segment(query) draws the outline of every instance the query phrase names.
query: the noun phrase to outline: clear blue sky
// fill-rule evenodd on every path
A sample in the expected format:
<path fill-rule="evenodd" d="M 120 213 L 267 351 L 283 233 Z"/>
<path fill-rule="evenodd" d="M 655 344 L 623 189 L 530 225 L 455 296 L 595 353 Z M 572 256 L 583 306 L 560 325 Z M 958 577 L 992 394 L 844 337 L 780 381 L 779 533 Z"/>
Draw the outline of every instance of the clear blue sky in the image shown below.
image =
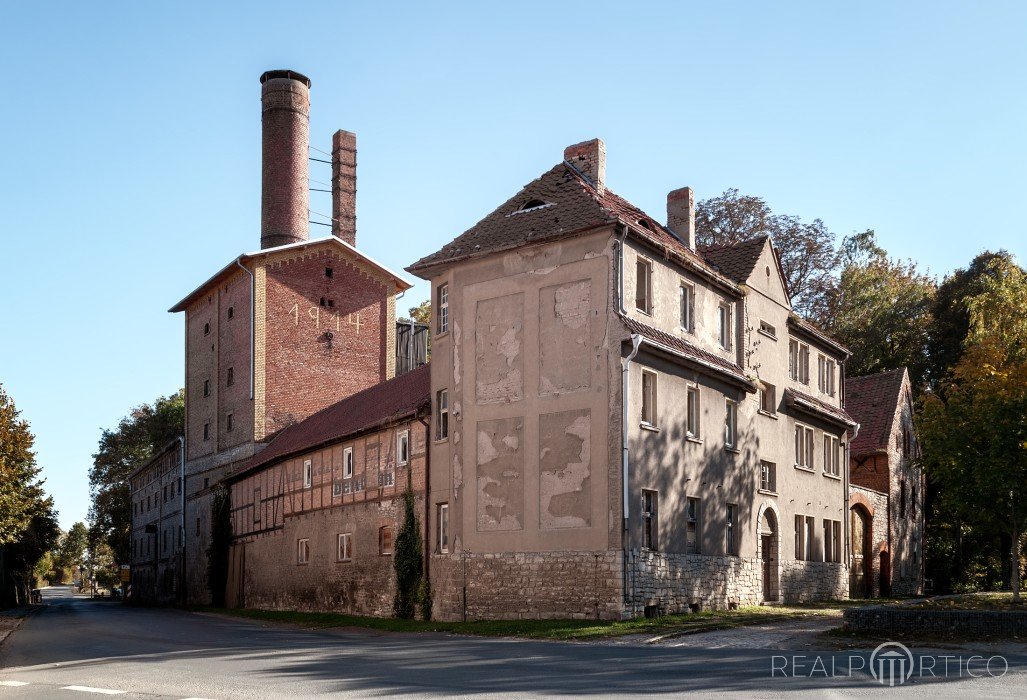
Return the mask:
<path fill-rule="evenodd" d="M 701 199 L 733 187 L 765 198 L 776 212 L 823 219 L 839 236 L 873 227 L 889 252 L 943 274 L 965 264 L 982 249 L 1007 248 L 1024 260 L 1027 249 L 1021 206 L 1027 187 L 1027 5 L 1020 3 L 603 3 L 599 2 L 433 3 L 263 3 L 0 2 L 0 65 L 4 66 L 0 118 L 0 201 L 4 292 L 0 312 L 0 379 L 36 432 L 38 456 L 65 527 L 87 516 L 87 471 L 102 427 L 113 427 L 129 408 L 175 390 L 183 383 L 183 319 L 165 310 L 236 255 L 259 247 L 260 130 L 258 77 L 265 69 L 292 68 L 312 77 L 312 144 L 328 150 L 332 131 L 342 127 L 358 133 L 358 245 L 393 269 L 400 269 L 463 231 L 561 158 L 563 146 L 598 135 L 607 142 L 609 186 L 662 219 L 666 191 L 689 184 Z M 329 201 L 315 192 L 311 208 L 328 212 Z M 411 303 L 426 296 L 423 283 L 406 295 Z M 327 167 L 314 164 L 311 177 L 327 180 Z"/>

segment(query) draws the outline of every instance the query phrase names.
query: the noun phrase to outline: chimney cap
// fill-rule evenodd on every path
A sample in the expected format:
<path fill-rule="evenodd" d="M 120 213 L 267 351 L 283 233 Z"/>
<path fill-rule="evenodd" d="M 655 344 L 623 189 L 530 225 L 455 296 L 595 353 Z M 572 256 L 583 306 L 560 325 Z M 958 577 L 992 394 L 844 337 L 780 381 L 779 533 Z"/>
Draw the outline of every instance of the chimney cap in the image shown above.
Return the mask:
<path fill-rule="evenodd" d="M 270 70 L 263 73 L 260 78 L 260 83 L 263 84 L 269 80 L 274 79 L 279 79 L 283 78 L 295 80 L 304 83 L 308 89 L 312 86 L 309 78 L 299 72 L 291 70 L 282 69 L 280 70 Z"/>

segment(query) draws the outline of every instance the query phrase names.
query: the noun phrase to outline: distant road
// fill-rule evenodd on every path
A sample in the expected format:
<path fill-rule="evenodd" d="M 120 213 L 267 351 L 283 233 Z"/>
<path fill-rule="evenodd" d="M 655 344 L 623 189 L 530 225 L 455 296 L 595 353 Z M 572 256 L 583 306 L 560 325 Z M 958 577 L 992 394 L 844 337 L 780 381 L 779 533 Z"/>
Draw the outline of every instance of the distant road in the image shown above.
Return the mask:
<path fill-rule="evenodd" d="M 1027 657 L 1009 658 L 1010 670 L 1005 676 L 927 681 L 914 677 L 901 687 L 885 688 L 861 671 L 845 677 L 850 653 L 864 665 L 866 652 L 821 652 L 823 661 L 835 664 L 835 678 L 809 677 L 811 661 L 818 653 L 808 648 L 794 651 L 802 656 L 798 677 L 771 677 L 771 666 L 794 652 L 759 649 L 713 649 L 612 644 L 577 644 L 353 631 L 310 631 L 237 619 L 165 609 L 130 608 L 118 602 L 94 600 L 58 588 L 45 590 L 44 608 L 26 620 L 0 648 L 0 698 L 78 698 L 108 694 L 153 698 L 274 698 L 334 695 L 341 697 L 400 696 L 407 698 L 443 697 L 564 697 L 652 695 L 666 697 L 679 695 L 753 697 L 828 697 L 1027 698 Z"/>

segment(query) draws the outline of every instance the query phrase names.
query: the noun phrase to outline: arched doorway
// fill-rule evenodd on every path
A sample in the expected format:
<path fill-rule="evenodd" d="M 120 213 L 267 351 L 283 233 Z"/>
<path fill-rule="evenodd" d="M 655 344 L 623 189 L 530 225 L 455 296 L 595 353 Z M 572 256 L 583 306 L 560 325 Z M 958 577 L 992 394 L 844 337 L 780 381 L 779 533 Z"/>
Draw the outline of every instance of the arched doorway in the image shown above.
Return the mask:
<path fill-rule="evenodd" d="M 775 513 L 770 507 L 765 507 L 759 519 L 759 533 L 760 555 L 762 566 L 763 602 L 778 602 L 780 598 L 779 573 L 779 534 L 778 521 Z"/>
<path fill-rule="evenodd" d="M 871 534 L 871 524 L 869 513 L 861 506 L 857 505 L 851 508 L 850 515 L 851 558 L 850 567 L 850 579 L 849 588 L 850 598 L 865 598 L 870 596 L 872 581 L 870 572 L 872 563 L 870 554 Z"/>

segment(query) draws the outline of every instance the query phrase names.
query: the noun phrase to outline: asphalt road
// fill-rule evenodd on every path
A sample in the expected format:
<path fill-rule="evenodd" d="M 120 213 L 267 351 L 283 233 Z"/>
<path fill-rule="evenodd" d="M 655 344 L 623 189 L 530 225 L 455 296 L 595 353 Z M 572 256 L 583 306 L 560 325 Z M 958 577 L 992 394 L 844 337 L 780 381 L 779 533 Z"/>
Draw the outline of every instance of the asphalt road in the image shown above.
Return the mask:
<path fill-rule="evenodd" d="M 213 698 L 261 698 L 310 697 L 331 694 L 343 697 L 398 696 L 409 698 L 449 696 L 472 697 L 519 697 L 677 695 L 756 697 L 841 697 L 858 696 L 956 698 L 1027 697 L 1027 655 L 1006 653 L 1006 661 L 992 660 L 990 676 L 985 663 L 995 650 L 984 651 L 984 658 L 968 665 L 975 678 L 968 676 L 965 661 L 972 651 L 948 650 L 936 653 L 963 657 L 964 663 L 949 659 L 949 677 L 944 679 L 943 664 L 934 656 L 933 675 L 923 673 L 925 650 L 914 649 L 921 668 L 897 687 L 883 687 L 865 670 L 869 652 L 729 648 L 655 647 L 636 644 L 576 644 L 434 635 L 391 634 L 349 630 L 311 631 L 217 616 L 162 609 L 140 609 L 72 596 L 67 589 L 46 590 L 45 607 L 27 619 L 0 647 L 0 698 L 73 698 L 115 691 L 125 697 Z"/>

